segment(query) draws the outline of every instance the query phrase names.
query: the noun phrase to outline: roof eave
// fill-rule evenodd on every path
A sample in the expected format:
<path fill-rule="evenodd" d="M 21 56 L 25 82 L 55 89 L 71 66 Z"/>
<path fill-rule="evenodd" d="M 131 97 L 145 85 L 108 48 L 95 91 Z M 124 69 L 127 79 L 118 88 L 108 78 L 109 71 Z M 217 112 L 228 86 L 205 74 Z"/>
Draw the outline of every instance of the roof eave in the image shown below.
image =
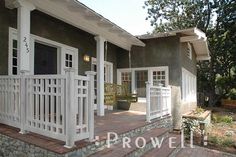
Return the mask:
<path fill-rule="evenodd" d="M 43 2 L 36 0 L 27 0 L 30 2 L 36 7 L 36 9 L 41 11 L 49 15 L 65 22 L 76 27 L 96 36 L 99 35 L 106 39 L 108 41 L 124 49 L 129 50 L 131 49 L 132 45 L 143 46 L 145 46 L 145 44 L 134 36 L 118 26 L 99 14 L 94 11 L 83 4 L 77 1 L 73 0 L 59 0 L 61 1 L 44 0 Z"/>

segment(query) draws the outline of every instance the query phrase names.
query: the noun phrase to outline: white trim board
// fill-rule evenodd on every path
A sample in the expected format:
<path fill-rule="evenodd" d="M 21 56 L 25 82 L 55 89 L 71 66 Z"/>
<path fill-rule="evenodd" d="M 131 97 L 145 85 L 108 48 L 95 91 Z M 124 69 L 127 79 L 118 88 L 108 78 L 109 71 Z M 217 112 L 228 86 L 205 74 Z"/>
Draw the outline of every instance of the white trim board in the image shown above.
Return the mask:
<path fill-rule="evenodd" d="M 164 71 L 162 70 L 166 71 L 166 85 L 169 85 L 169 67 L 167 66 L 159 66 L 157 67 L 147 67 L 131 68 L 121 68 L 117 69 L 117 84 L 121 84 L 121 72 L 131 72 L 132 74 L 132 83 L 133 85 L 134 77 L 135 77 L 134 74 L 135 71 L 139 71 L 148 70 L 148 82 L 149 80 L 152 84 L 153 81 L 151 76 L 150 78 L 151 72 L 156 70 L 159 71 Z M 133 88 L 132 86 L 132 90 L 133 92 Z"/>
<path fill-rule="evenodd" d="M 132 93 L 135 93 L 136 92 L 135 77 L 135 71 L 140 71 L 147 70 L 148 72 L 148 81 L 152 83 L 150 84 L 153 84 L 153 77 L 152 72 L 155 71 L 164 71 L 166 72 L 165 81 L 166 86 L 170 85 L 169 84 L 169 67 L 167 66 L 161 66 L 157 67 L 148 67 L 132 68 L 123 68 L 117 69 L 117 84 L 121 84 L 121 73 L 124 72 L 131 72 L 131 83 Z M 146 100 L 145 98 L 138 98 L 139 102 L 142 102 Z"/>
<path fill-rule="evenodd" d="M 104 67 L 107 67 L 105 68 L 109 67 L 109 69 L 106 69 L 109 71 L 105 71 L 109 73 L 110 71 L 110 74 L 107 74 L 106 78 L 107 77 L 109 81 L 107 82 L 112 83 L 113 83 L 113 63 L 108 61 L 104 61 Z M 91 60 L 91 68 L 92 68 L 92 65 L 97 65 L 97 59 L 94 57 L 92 57 Z M 92 69 L 90 69 L 92 70 L 94 69 Z"/>
<path fill-rule="evenodd" d="M 193 74 L 184 68 L 182 68 L 182 83 L 181 92 L 182 96 L 181 97 L 183 102 L 197 102 L 197 80 L 196 75 Z"/>
<path fill-rule="evenodd" d="M 58 74 L 63 74 L 65 73 L 64 69 L 65 67 L 64 62 L 65 64 L 65 58 L 61 56 L 67 54 L 65 53 L 72 54 L 73 52 L 74 58 L 73 66 L 75 70 L 76 75 L 77 73 L 78 75 L 78 53 L 79 53 L 78 49 L 61 43 L 51 40 L 35 35 L 31 34 L 30 43 L 30 52 L 31 50 L 30 57 L 30 66 L 31 64 L 30 70 L 30 74 L 34 75 L 34 43 L 36 42 L 44 44 L 50 46 L 58 48 L 57 61 L 58 66 L 57 69 Z M 9 52 L 8 70 L 8 74 L 11 75 L 12 75 L 12 57 L 11 59 L 12 53 L 12 40 L 16 38 L 17 41 L 17 30 L 11 27 L 9 27 L 9 47 L 8 54 Z M 18 73 L 19 75 L 19 70 Z M 19 55 L 18 56 L 19 58 Z"/>

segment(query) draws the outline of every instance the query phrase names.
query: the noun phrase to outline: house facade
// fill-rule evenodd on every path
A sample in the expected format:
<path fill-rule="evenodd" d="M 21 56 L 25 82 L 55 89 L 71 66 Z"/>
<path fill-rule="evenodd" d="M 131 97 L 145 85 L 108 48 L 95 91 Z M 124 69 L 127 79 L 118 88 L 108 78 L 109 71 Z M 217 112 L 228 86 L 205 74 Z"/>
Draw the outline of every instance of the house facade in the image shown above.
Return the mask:
<path fill-rule="evenodd" d="M 116 57 L 119 52 L 128 52 L 132 45 L 136 45 L 145 46 L 142 42 L 116 25 L 77 1 L 65 2 L 61 1 L 60 3 L 56 2 L 46 1 L 43 3 L 35 1 L 10 1 L 1 1 L 1 36 L 3 36 L 4 40 L 1 44 L 2 54 L 1 52 L 2 63 L 0 71 L 3 76 L 7 74 L 12 75 L 20 74 L 20 70 L 25 70 L 30 74 L 34 75 L 41 74 L 63 74 L 66 67 L 70 67 L 74 68 L 77 74 L 84 75 L 86 71 L 97 69 L 98 86 L 104 84 L 104 80 L 111 83 L 116 82 L 117 57 Z M 99 87 L 98 97 L 99 104 L 101 109 L 98 110 L 100 115 L 104 115 L 104 104 L 103 102 L 104 96 L 99 94 L 104 93 L 104 87 Z M 30 53 L 26 53 L 26 56 L 15 55 L 12 51 L 19 45 L 27 52 L 30 51 Z M 19 32 L 15 29 L 18 27 L 22 27 L 22 38 L 26 37 L 27 43 L 25 44 L 23 39 L 23 43 L 17 43 L 19 36 Z M 110 74 L 103 79 L 104 67 Z M 84 57 L 89 56 L 89 61 L 84 61 Z M 49 8 L 49 6 L 54 6 L 54 9 Z M 40 53 L 43 49 L 45 53 Z M 66 17 L 70 15 L 70 19 Z"/>
<path fill-rule="evenodd" d="M 34 0 L 1 0 L 0 5 L 0 75 L 4 75 L 3 80 L 1 85 L 5 87 L 5 81 L 8 75 L 11 81 L 26 85 L 27 91 L 31 85 L 35 85 L 26 95 L 26 101 L 28 105 L 32 102 L 40 106 L 32 110 L 32 117 L 38 116 L 38 121 L 34 122 L 30 122 L 28 128 L 37 127 L 36 129 L 29 130 L 38 133 L 40 128 L 45 136 L 48 131 L 52 132 L 53 128 L 45 131 L 44 122 L 48 116 L 51 123 L 54 111 L 59 113 L 55 117 L 58 129 L 61 135 L 53 134 L 50 137 L 66 140 L 67 146 L 72 146 L 74 141 L 70 136 L 64 135 L 64 130 L 60 126 L 64 124 L 68 134 L 69 130 L 74 130 L 66 123 L 77 123 L 74 121 L 70 122 L 70 111 L 73 111 L 73 107 L 64 114 L 62 106 L 64 99 L 67 105 L 75 103 L 81 104 L 85 103 L 96 104 L 97 115 L 101 116 L 105 116 L 104 91 L 104 83 L 128 84 L 130 93 L 137 93 L 139 102 L 146 102 L 146 82 L 150 82 L 152 86 L 162 86 L 166 87 L 171 86 L 179 88 L 179 99 L 182 103 L 172 101 L 172 110 L 178 109 L 178 105 L 182 106 L 181 113 L 188 111 L 196 107 L 196 61 L 209 59 L 209 54 L 205 34 L 196 28 L 154 35 L 145 35 L 138 37 L 133 36 L 115 24 L 95 12 L 76 0 L 67 1 L 59 0 L 61 1 L 46 0 L 42 1 Z M 92 108 L 81 105 L 86 108 L 88 118 L 85 118 L 87 129 L 93 129 L 91 118 L 93 110 Z M 85 77 L 87 71 L 96 71 L 96 76 L 92 79 Z M 78 93 L 73 96 L 80 98 L 75 100 L 71 93 L 77 90 L 85 90 L 84 94 Z M 82 137 L 88 137 L 93 138 L 94 134 L 87 135 L 90 131 L 85 132 L 83 135 L 76 138 L 78 141 Z M 32 101 L 27 94 L 31 93 L 38 94 L 40 97 L 34 97 Z M 14 98 L 14 103 L 24 105 L 23 99 L 18 100 Z M 46 110 L 47 101 L 51 107 L 48 111 Z M 61 104 L 60 109 L 51 104 Z M 81 80 L 91 85 L 80 84 Z M 44 114 L 44 120 L 38 114 Z M 25 131 L 23 125 L 21 125 L 21 131 Z M 78 112 L 84 109 L 77 107 Z M 61 92 L 66 86 L 65 93 Z M 48 94 L 50 98 L 43 97 Z M 95 95 L 95 101 L 93 102 L 93 95 Z M 94 93 L 88 89 L 94 89 Z M 72 83 L 75 79 L 77 84 Z M 20 114 L 25 113 L 22 109 Z M 67 117 L 64 122 L 63 116 Z M 21 81 L 17 80 L 19 75 Z M 17 91 L 20 96 L 22 92 Z M 27 80 L 22 82 L 22 78 Z M 94 86 L 90 84 L 94 81 Z M 51 114 L 45 114 L 48 112 L 52 112 Z"/>
<path fill-rule="evenodd" d="M 146 96 L 145 94 L 146 86 L 145 82 L 149 82 L 153 85 L 160 85 L 166 87 L 170 86 L 172 89 L 172 112 L 174 128 L 179 130 L 181 126 L 181 115 L 194 110 L 197 106 L 197 62 L 210 59 L 207 41 L 207 38 L 204 32 L 196 28 L 191 28 L 189 29 L 181 30 L 164 33 L 159 33 L 152 35 L 144 35 L 137 37 L 147 45 L 144 47 L 133 46 L 130 55 L 130 59 L 123 59 L 125 58 L 129 58 L 129 54 L 120 53 L 118 58 L 124 58 L 119 62 L 118 63 L 117 78 L 119 84 L 128 83 L 132 93 L 137 93 L 139 97 L 139 101 L 145 103 L 138 103 L 133 107 L 137 109 L 137 105 L 143 105 L 140 110 L 145 110 L 146 102 Z"/>

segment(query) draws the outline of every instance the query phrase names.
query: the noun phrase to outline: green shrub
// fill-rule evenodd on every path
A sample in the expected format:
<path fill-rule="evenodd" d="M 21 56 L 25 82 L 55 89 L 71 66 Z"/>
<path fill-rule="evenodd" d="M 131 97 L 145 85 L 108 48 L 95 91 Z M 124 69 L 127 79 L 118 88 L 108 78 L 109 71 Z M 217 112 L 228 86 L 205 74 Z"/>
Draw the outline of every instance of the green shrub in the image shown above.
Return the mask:
<path fill-rule="evenodd" d="M 192 130 L 192 132 L 196 131 L 199 125 L 197 120 L 192 119 L 188 118 L 183 118 L 182 125 L 183 130 L 184 128 L 184 133 L 187 139 L 191 138 L 190 137 L 190 133 Z"/>
<path fill-rule="evenodd" d="M 227 139 L 222 140 L 222 144 L 220 144 L 224 147 L 229 147 L 234 146 L 234 140 L 230 138 L 225 138 Z"/>
<path fill-rule="evenodd" d="M 195 114 L 200 114 L 204 112 L 205 110 L 203 108 L 199 107 L 197 107 L 195 111 Z"/>
<path fill-rule="evenodd" d="M 233 122 L 233 117 L 231 116 L 223 116 L 222 118 L 222 122 L 224 122 L 230 124 Z"/>
<path fill-rule="evenodd" d="M 208 139 L 209 142 L 216 145 L 221 145 L 222 141 L 222 139 L 216 136 L 209 136 Z"/>
<path fill-rule="evenodd" d="M 209 142 L 215 145 L 221 146 L 224 147 L 229 147 L 234 146 L 234 140 L 230 138 L 226 138 L 214 136 L 209 136 L 208 139 Z"/>
<path fill-rule="evenodd" d="M 236 100 L 236 88 L 232 88 L 234 89 L 231 89 L 227 96 L 229 97 L 227 98 L 230 98 L 232 100 Z"/>
<path fill-rule="evenodd" d="M 224 116 L 218 115 L 217 114 L 213 114 L 212 117 L 212 121 L 215 123 L 224 123 L 231 124 L 233 121 L 233 117 L 231 116 L 226 116 L 228 115 Z"/>

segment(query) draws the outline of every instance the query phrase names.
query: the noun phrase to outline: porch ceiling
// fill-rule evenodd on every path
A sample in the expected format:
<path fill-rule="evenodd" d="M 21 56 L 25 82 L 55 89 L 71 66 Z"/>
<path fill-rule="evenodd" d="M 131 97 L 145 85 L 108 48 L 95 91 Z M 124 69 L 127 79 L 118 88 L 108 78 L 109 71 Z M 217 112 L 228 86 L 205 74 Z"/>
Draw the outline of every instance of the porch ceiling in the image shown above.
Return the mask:
<path fill-rule="evenodd" d="M 204 32 L 203 32 L 197 28 L 190 28 L 188 29 L 180 30 L 167 32 L 154 34 L 148 35 L 150 34 L 140 36 L 137 38 L 142 39 L 149 39 L 166 37 L 170 36 L 174 36 L 179 35 L 180 37 L 180 42 L 188 42 L 192 43 L 193 46 L 197 56 L 197 60 L 209 60 L 210 58 L 209 51 L 208 47 L 207 38 Z"/>
<path fill-rule="evenodd" d="M 28 1 L 33 3 L 37 10 L 39 10 L 47 14 L 63 21 L 76 27 L 86 31 L 94 35 L 99 35 L 103 37 L 108 41 L 124 49 L 129 50 L 130 50 L 131 46 L 134 45 L 141 46 L 145 46 L 145 44 L 134 36 L 129 33 L 115 24 L 86 6 L 77 0 L 44 0 L 43 2 L 38 0 L 28 0 Z"/>

